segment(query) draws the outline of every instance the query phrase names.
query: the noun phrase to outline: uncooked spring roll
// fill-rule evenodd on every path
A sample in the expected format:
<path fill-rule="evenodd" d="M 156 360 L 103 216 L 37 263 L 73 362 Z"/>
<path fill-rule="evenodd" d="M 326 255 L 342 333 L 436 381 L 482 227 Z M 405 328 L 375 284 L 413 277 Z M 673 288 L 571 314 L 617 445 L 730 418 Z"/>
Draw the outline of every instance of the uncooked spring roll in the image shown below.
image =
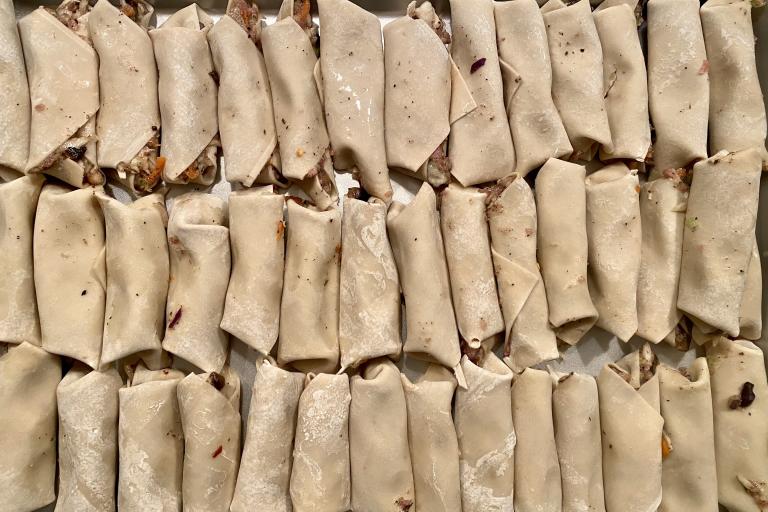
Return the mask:
<path fill-rule="evenodd" d="M 734 341 L 721 337 L 716 339 L 708 346 L 707 355 L 711 382 L 715 440 L 718 492 L 719 502 L 731 512 L 764 512 L 768 497 L 768 467 L 766 463 L 768 456 L 768 386 L 762 350 L 752 343 L 744 340 Z"/>
<path fill-rule="evenodd" d="M 529 368 L 515 377 L 512 387 L 512 416 L 517 439 L 515 458 L 515 479 L 514 508 L 516 512 L 560 512 L 562 503 L 561 475 L 555 440 L 553 421 L 552 394 L 552 381 L 550 375 L 545 371 Z"/>
<path fill-rule="evenodd" d="M 364 10 L 348 0 L 319 0 L 318 5 L 322 39 L 320 65 L 323 78 L 323 94 L 326 120 L 333 153 L 334 166 L 341 170 L 352 170 L 364 189 L 372 195 L 389 203 L 392 197 L 392 192 L 387 164 L 384 134 L 384 96 L 385 88 L 383 47 L 380 22 L 377 16 Z"/>
<path fill-rule="evenodd" d="M 407 337 L 404 346 L 404 351 L 413 357 L 442 364 L 456 372 L 459 385 L 464 384 L 459 364 L 461 355 L 455 317 L 451 300 L 448 272 L 438 218 L 435 191 L 425 182 L 411 203 L 407 205 L 396 202 L 390 208 L 387 215 L 387 226 L 400 277 L 406 308 Z"/>
<path fill-rule="evenodd" d="M 422 377 L 413 383 L 403 374 L 401 378 L 406 400 L 408 421 L 408 436 L 413 474 L 415 498 L 420 510 L 441 510 L 447 512 L 461 512 L 461 502 L 458 442 L 452 416 L 452 403 L 456 382 L 447 369 L 437 365 L 430 365 Z"/>
<path fill-rule="evenodd" d="M 547 34 L 552 70 L 552 96 L 573 148 L 575 158 L 590 160 L 600 145 L 608 146 L 612 143 L 605 98 L 603 72 L 603 57 L 601 44 L 588 0 L 583 0 L 567 6 L 559 0 L 550 0 L 544 7 L 543 16 Z"/>
<path fill-rule="evenodd" d="M 589 251 L 588 279 L 591 298 L 599 314 L 596 325 L 615 335 L 623 341 L 627 341 L 635 334 L 638 325 L 636 300 L 642 241 L 639 196 L 640 188 L 636 171 L 630 171 L 624 163 L 614 163 L 586 177 L 587 231 Z"/>
<path fill-rule="evenodd" d="M 309 374 L 299 401 L 290 486 L 290 495 L 295 512 L 335 512 L 348 510 L 350 506 L 350 467 L 348 426 L 351 396 L 348 376 L 344 374 L 335 375 L 325 374 Z"/>
<path fill-rule="evenodd" d="M 182 491 L 184 510 L 190 512 L 229 512 L 234 491 L 240 457 L 241 418 L 240 413 L 240 380 L 236 373 L 225 366 L 221 373 L 190 374 L 178 383 L 177 392 L 185 445 L 184 456 Z"/>
<path fill-rule="evenodd" d="M 538 219 L 538 253 L 549 309 L 549 321 L 556 329 L 557 337 L 570 344 L 575 344 L 595 324 L 598 314 L 590 297 L 587 280 L 588 243 L 587 239 L 586 216 L 585 167 L 555 159 L 550 159 L 537 174 L 535 190 Z"/>
<path fill-rule="evenodd" d="M 414 485 L 409 446 L 406 402 L 399 370 L 390 360 L 385 358 L 370 362 L 361 373 L 350 378 L 351 399 L 349 417 L 349 436 L 351 471 L 351 508 L 360 511 L 373 511 L 384 510 L 409 511 L 414 505 Z"/>
<path fill-rule="evenodd" d="M 501 304 L 506 328 L 504 350 L 504 361 L 514 370 L 519 372 L 526 368 L 558 357 L 557 340 L 548 319 L 549 312 L 544 285 L 536 258 L 537 244 L 537 217 L 534 196 L 527 182 L 518 175 L 514 174 L 507 178 L 503 179 L 491 190 L 487 212 L 491 236 L 491 248 Z"/>
<path fill-rule="evenodd" d="M 285 245 L 284 237 L 285 225 L 283 218 L 284 196 L 272 193 L 272 186 L 230 192 L 228 202 L 230 237 L 232 256 L 232 270 L 227 290 L 221 328 L 228 332 L 263 354 L 269 354 L 277 340 L 280 314 L 280 300 L 282 295 Z"/>
<path fill-rule="evenodd" d="M 536 0 L 519 0 L 504 2 L 494 2 L 494 9 L 498 47 L 505 92 L 505 103 L 516 154 L 516 172 L 522 176 L 539 167 L 550 158 L 560 158 L 571 154 L 573 150 L 564 126 L 552 98 L 552 71 L 546 29 L 541 12 Z"/>
<path fill-rule="evenodd" d="M 180 512 L 182 508 L 182 473 L 184 453 L 184 441 L 177 396 L 177 385 L 184 376 L 180 371 L 167 369 L 149 372 L 140 362 L 133 375 L 129 377 L 128 386 L 119 390 L 119 415 L 118 446 L 119 450 L 118 511 L 137 512 L 149 510 L 173 511 Z"/>
<path fill-rule="evenodd" d="M 686 167 L 696 161 L 707 157 L 707 123 L 709 111 L 709 88 L 708 63 L 699 14 L 699 0 L 649 0 L 647 4 L 648 88 L 650 113 L 656 136 L 653 151 L 654 176 L 658 176 L 666 170 Z"/>
<path fill-rule="evenodd" d="M 122 378 L 114 367 L 99 372 L 78 364 L 68 372 L 57 387 L 57 397 L 59 424 L 59 489 L 55 512 L 108 512 L 116 510 L 116 491 L 118 452 L 118 393 L 123 384 Z"/>
<path fill-rule="evenodd" d="M 18 173 L 24 173 L 28 154 L 30 130 L 30 98 L 23 53 L 16 20 L 13 0 L 1 0 L 0 5 L 0 48 L 4 49 L 0 56 L 0 103 L 0 123 L 4 128 L 0 133 L 0 170 L 6 168 Z"/>
<path fill-rule="evenodd" d="M 371 198 L 368 202 L 349 197 L 345 197 L 342 218 L 342 251 L 340 273 L 339 340 L 342 368 L 355 367 L 367 360 L 382 356 L 399 357 L 401 350 L 401 313 L 399 279 L 393 253 L 387 236 L 386 221 L 387 205 L 379 199 Z"/>
<path fill-rule="evenodd" d="M 717 480 L 709 369 L 705 358 L 698 358 L 686 369 L 677 370 L 663 365 L 657 369 L 659 376 L 661 414 L 664 419 L 665 447 L 663 452 L 662 471 L 662 499 L 659 512 L 670 512 L 686 510 L 708 512 L 718 512 Z"/>
<path fill-rule="evenodd" d="M 695 321 L 733 336 L 739 335 L 740 305 L 746 284 L 746 280 L 754 242 L 761 169 L 761 157 L 757 150 L 751 149 L 736 153 L 722 152 L 695 165 L 686 214 L 678 301 L 677 306 Z"/>
<path fill-rule="evenodd" d="M 562 479 L 563 512 L 606 512 L 603 483 L 601 432 L 598 389 L 594 376 L 583 374 L 570 373 L 552 375 L 555 380 L 552 401 L 556 445 Z"/>
<path fill-rule="evenodd" d="M 96 123 L 96 130 L 98 135 L 97 158 L 100 167 L 115 169 L 119 179 L 127 184 L 128 188 L 135 193 L 149 193 L 160 181 L 165 159 L 158 160 L 160 116 L 157 85 L 157 71 L 152 43 L 146 29 L 154 10 L 152 5 L 141 0 L 131 3 L 124 0 L 119 9 L 106 0 L 99 0 L 89 16 L 88 30 L 99 58 L 99 76 L 100 106 Z"/>
<path fill-rule="evenodd" d="M 33 240 L 35 213 L 44 179 L 40 176 L 25 176 L 0 185 L 0 223 L 4 228 L 0 234 L 0 268 L 4 269 L 4 274 L 0 284 L 0 340 L 9 343 L 21 343 L 25 341 L 39 346 L 41 342 L 40 325 L 38 317 L 33 270 Z"/>
<path fill-rule="evenodd" d="M 214 21 L 196 4 L 192 4 L 172 14 L 158 29 L 150 31 L 158 68 L 158 93 L 163 135 L 160 155 L 165 158 L 162 174 L 164 180 L 169 183 L 196 183 L 208 186 L 213 183 L 217 174 L 219 140 L 217 114 L 217 79 L 206 35 Z"/>
<path fill-rule="evenodd" d="M 91 188 L 76 190 L 53 184 L 43 186 L 38 203 L 35 221 L 34 248 L 34 266 L 35 288 L 39 312 L 43 348 L 47 351 L 82 361 L 92 368 L 98 367 L 102 345 L 105 304 L 104 267 L 105 228 L 103 215 L 95 197 L 101 190 Z"/>
<path fill-rule="evenodd" d="M 61 363 L 58 357 L 26 342 L 16 345 L 0 358 L 0 429 L 4 433 L 0 438 L 0 449 L 3 455 L 0 459 L 0 509 L 9 512 L 32 512 L 53 502 L 56 498 L 55 486 L 56 466 L 56 389 L 61 379 Z"/>
<path fill-rule="evenodd" d="M 145 197 L 126 205 L 104 195 L 97 196 L 104 216 L 106 231 L 106 301 L 101 364 L 106 364 L 137 354 L 145 357 L 145 363 L 153 367 L 152 359 L 160 354 L 164 328 L 164 318 L 169 275 L 168 246 L 165 227 L 167 220 L 164 195 L 157 193 Z"/>
<path fill-rule="evenodd" d="M 449 156 L 451 160 L 453 176 L 464 186 L 468 186 L 500 179 L 516 167 L 516 157 L 509 122 L 504 108 L 503 85 L 498 53 L 494 12 L 494 3 L 490 0 L 452 0 L 451 5 L 451 24 L 453 36 L 451 55 L 477 106 L 474 110 L 454 123 L 451 127 L 449 138 Z"/>
<path fill-rule="evenodd" d="M 284 282 L 280 313 L 281 318 L 278 349 L 278 359 L 281 364 L 289 364 L 302 371 L 333 371 L 338 367 L 339 357 L 338 323 L 339 311 L 339 271 L 341 251 L 341 214 L 336 208 L 323 212 L 290 199 L 287 210 L 288 220 Z"/>
<path fill-rule="evenodd" d="M 756 239 L 751 252 L 749 266 L 747 272 L 746 282 L 740 308 L 739 320 L 740 328 L 739 337 L 744 339 L 753 340 L 760 340 L 762 333 L 762 268 L 759 250 Z"/>
<path fill-rule="evenodd" d="M 175 198 L 168 226 L 168 238 L 170 258 L 170 283 L 166 308 L 166 330 L 162 348 L 190 362 L 205 371 L 220 371 L 227 357 L 229 341 L 227 333 L 220 329 L 220 325 L 230 272 L 230 254 L 229 231 L 226 225 L 226 205 L 220 198 L 204 193 L 191 192 Z"/>
<path fill-rule="evenodd" d="M 289 488 L 291 475 L 293 447 L 299 399 L 304 385 L 304 374 L 296 372 L 291 372 L 281 369 L 269 360 L 257 363 L 252 392 L 244 447 L 233 500 L 230 508 L 232 512 L 249 512 L 259 507 L 276 512 L 292 512 L 292 507 Z"/>
<path fill-rule="evenodd" d="M 479 347 L 481 342 L 504 330 L 504 322 L 497 292 L 490 246 L 489 231 L 485 208 L 486 194 L 475 188 L 465 188 L 458 184 L 451 184 L 441 193 L 440 221 L 455 313 L 459 331 L 463 339 L 473 348 Z"/>
<path fill-rule="evenodd" d="M 75 187 L 103 184 L 104 178 L 96 163 L 96 145 L 95 118 L 99 105 L 98 57 L 88 38 L 88 18 L 90 6 L 87 0 L 65 0 L 54 10 L 40 7 L 18 21 L 18 26 L 24 52 L 29 83 L 31 110 L 29 153 L 25 172 L 49 174 Z"/>
<path fill-rule="evenodd" d="M 454 418 L 460 452 L 460 468 L 462 507 L 463 512 L 508 512 L 513 510 L 514 476 L 514 457 L 516 438 L 511 411 L 511 385 L 513 374 L 492 352 L 488 352 L 484 359 L 476 364 L 465 355 L 461 363 L 466 380 L 466 389 L 458 388 L 456 392 Z"/>
<path fill-rule="evenodd" d="M 610 511 L 621 510 L 628 512 L 648 512 L 657 510 L 662 498 L 662 429 L 664 422 L 659 412 L 659 377 L 655 372 L 656 358 L 647 343 L 643 348 L 628 355 L 617 362 L 605 365 L 597 378 L 600 407 L 600 422 L 602 430 L 603 471 L 606 509 Z"/>

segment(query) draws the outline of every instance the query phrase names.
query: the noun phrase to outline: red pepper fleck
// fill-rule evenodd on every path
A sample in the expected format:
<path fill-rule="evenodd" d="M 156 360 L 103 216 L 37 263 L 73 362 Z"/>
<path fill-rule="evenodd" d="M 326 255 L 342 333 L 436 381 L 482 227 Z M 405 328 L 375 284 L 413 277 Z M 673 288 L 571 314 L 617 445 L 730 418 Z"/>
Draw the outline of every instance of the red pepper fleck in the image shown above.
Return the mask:
<path fill-rule="evenodd" d="M 699 75 L 703 75 L 707 73 L 708 73 L 710 65 L 708 60 L 705 59 L 702 64 L 698 72 Z"/>
<path fill-rule="evenodd" d="M 214 452 L 213 451 L 212 458 L 216 459 L 222 452 L 223 450 L 223 448 L 220 444 Z"/>
<path fill-rule="evenodd" d="M 178 310 L 177 310 L 173 316 L 171 321 L 168 326 L 169 329 L 172 329 L 177 325 L 181 318 L 182 314 L 182 306 L 179 306 Z"/>
<path fill-rule="evenodd" d="M 470 70 L 470 74 L 473 74 L 486 64 L 486 58 L 483 57 L 478 59 L 474 62 L 472 64 Z"/>

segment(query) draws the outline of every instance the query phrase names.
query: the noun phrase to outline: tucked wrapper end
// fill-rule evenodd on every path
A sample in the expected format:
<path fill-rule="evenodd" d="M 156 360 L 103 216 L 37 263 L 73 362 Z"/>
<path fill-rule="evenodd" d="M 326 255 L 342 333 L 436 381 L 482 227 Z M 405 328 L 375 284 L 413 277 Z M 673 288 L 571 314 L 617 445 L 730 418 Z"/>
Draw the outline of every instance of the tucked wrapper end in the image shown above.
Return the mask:
<path fill-rule="evenodd" d="M 15 15 L 13 0 L 1 0 L 0 5 L 0 46 L 3 50 L 0 60 L 0 83 L 4 84 L 0 88 L 0 123 L 6 128 L 0 132 L 0 170 L 9 170 L 23 174 L 28 155 L 30 128 L 30 98 L 23 53 Z"/>
<path fill-rule="evenodd" d="M 739 320 L 740 327 L 739 336 L 741 338 L 751 340 L 760 340 L 762 333 L 762 268 L 759 250 L 756 239 L 751 252 L 745 287 L 740 307 Z"/>

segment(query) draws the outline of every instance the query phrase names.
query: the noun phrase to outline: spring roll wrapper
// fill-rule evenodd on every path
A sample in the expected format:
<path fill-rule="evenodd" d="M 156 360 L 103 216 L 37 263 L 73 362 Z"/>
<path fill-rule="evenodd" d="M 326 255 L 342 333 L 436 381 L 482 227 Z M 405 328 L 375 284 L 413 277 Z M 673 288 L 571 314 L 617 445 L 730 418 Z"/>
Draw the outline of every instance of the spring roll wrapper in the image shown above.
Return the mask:
<path fill-rule="evenodd" d="M 433 364 L 417 382 L 411 382 L 405 375 L 401 376 L 407 406 L 408 435 L 413 473 L 415 495 L 419 508 L 426 510 L 443 510 L 447 512 L 461 512 L 461 500 L 459 466 L 459 447 L 452 416 L 452 403 L 456 382 L 447 369 Z"/>
<path fill-rule="evenodd" d="M 0 169 L 5 168 L 21 173 L 25 170 L 29 146 L 31 105 L 23 52 L 15 15 L 13 0 L 1 0 L 0 5 L 0 69 L 0 126 Z"/>
<path fill-rule="evenodd" d="M 219 130 L 217 118 L 217 85 L 214 80 L 214 68 L 211 53 L 206 36 L 214 21 L 196 4 L 191 4 L 175 13 L 165 21 L 161 27 L 150 31 L 155 53 L 159 77 L 158 92 L 163 134 L 161 155 L 167 159 L 163 171 L 163 179 L 168 183 L 184 183 L 188 181 L 204 185 L 212 185 L 216 176 L 216 165 L 208 166 L 194 179 L 188 180 L 185 172 L 212 143 Z"/>
<path fill-rule="evenodd" d="M 229 342 L 227 333 L 220 328 L 230 271 L 230 254 L 229 231 L 226 225 L 226 204 L 219 198 L 206 193 L 191 192 L 176 198 L 172 206 L 168 229 L 168 236 L 170 259 L 170 283 L 166 308 L 166 331 L 162 345 L 164 349 L 188 361 L 204 371 L 221 371 L 227 357 Z"/>
<path fill-rule="evenodd" d="M 184 440 L 177 396 L 177 385 L 184 376 L 180 371 L 165 369 L 151 372 L 140 364 L 128 386 L 119 390 L 119 412 L 118 445 L 119 451 L 118 510 L 132 512 L 151 510 L 178 512 L 182 510 L 182 476 L 184 453 Z"/>
<path fill-rule="evenodd" d="M 367 360 L 383 356 L 398 358 L 401 352 L 401 312 L 399 278 L 393 252 L 387 235 L 386 224 L 387 205 L 382 201 L 373 197 L 367 202 L 346 197 L 344 201 L 342 220 L 342 248 L 340 273 L 339 340 L 342 368 L 354 367 Z"/>
<path fill-rule="evenodd" d="M 515 455 L 515 481 L 514 504 L 515 512 L 560 512 L 562 503 L 561 472 L 556 447 L 553 420 L 552 391 L 552 379 L 546 371 L 529 368 L 516 376 L 512 388 L 512 415 L 518 442 Z"/>
<path fill-rule="evenodd" d="M 464 356 L 461 363 L 466 380 L 466 389 L 458 388 L 456 392 L 454 418 L 460 453 L 460 470 L 462 501 L 462 511 L 467 512 L 508 512 L 513 510 L 514 476 L 514 461 L 516 438 L 511 411 L 511 384 L 514 373 L 490 351 L 480 367 Z"/>
<path fill-rule="evenodd" d="M 324 103 L 328 132 L 333 149 L 335 167 L 341 170 L 356 168 L 362 187 L 372 195 L 390 203 L 392 192 L 386 158 L 386 149 L 384 135 L 384 99 L 385 88 L 383 47 L 380 22 L 377 16 L 346 0 L 318 0 L 318 6 L 322 40 L 320 66 L 322 75 Z"/>
<path fill-rule="evenodd" d="M 399 369 L 389 360 L 385 358 L 370 362 L 361 374 L 355 375 L 350 380 L 351 398 L 349 417 L 349 434 L 351 473 L 351 509 L 356 510 L 407 510 L 414 502 L 414 484 L 408 440 L 408 429 L 406 403 Z"/>
<path fill-rule="evenodd" d="M 293 446 L 299 400 L 304 384 L 304 374 L 283 370 L 270 361 L 266 359 L 257 364 L 250 405 L 245 441 L 233 500 L 230 508 L 231 512 L 248 512 L 259 506 L 274 512 L 292 512 L 292 507 L 289 487 L 291 475 Z"/>
<path fill-rule="evenodd" d="M 705 512 L 718 512 L 717 481 L 710 381 L 710 377 L 706 359 L 702 357 L 695 360 L 687 370 L 689 378 L 675 369 L 662 365 L 656 370 L 659 374 L 661 413 L 664 419 L 664 432 L 668 437 L 671 450 L 662 462 L 662 501 L 658 511 L 667 512 L 683 510 L 693 510 Z"/>
<path fill-rule="evenodd" d="M 451 5 L 453 40 L 451 47 L 451 55 L 477 106 L 474 110 L 454 123 L 451 127 L 449 138 L 449 154 L 452 164 L 452 174 L 462 185 L 468 186 L 500 179 L 514 169 L 516 164 L 515 149 L 504 104 L 504 89 L 498 54 L 494 16 L 494 3 L 490 0 L 452 0 Z"/>
<path fill-rule="evenodd" d="M 556 445 L 562 479 L 562 512 L 582 512 L 587 511 L 606 512 L 603 483 L 601 433 L 598 390 L 595 378 L 590 375 L 572 373 L 553 375 L 554 384 L 552 403 Z"/>
<path fill-rule="evenodd" d="M 403 347 L 405 352 L 415 358 L 439 363 L 455 371 L 460 385 L 462 385 L 460 361 L 461 355 L 453 306 L 451 300 L 449 279 L 434 190 L 425 182 L 410 204 L 393 203 L 387 214 L 387 229 L 397 265 L 406 306 L 405 311 L 407 337 Z"/>
<path fill-rule="evenodd" d="M 295 512 L 330 512 L 345 511 L 350 508 L 351 486 L 350 482 L 349 427 L 349 417 L 351 396 L 348 376 L 344 374 L 335 375 L 325 374 L 309 374 L 299 401 L 290 486 L 290 494 Z"/>
<path fill-rule="evenodd" d="M 549 312 L 545 288 L 536 258 L 537 244 L 537 214 L 533 193 L 525 180 L 518 175 L 513 175 L 512 181 L 502 180 L 499 185 L 507 187 L 488 205 L 487 214 L 491 236 L 491 249 L 505 325 L 505 336 L 504 361 L 518 373 L 525 368 L 559 357 L 555 334 L 549 322 Z"/>
<path fill-rule="evenodd" d="M 282 294 L 285 246 L 284 199 L 282 195 L 273 193 L 271 185 L 251 189 L 231 192 L 228 199 L 230 242 L 232 254 L 232 270 L 227 290 L 221 328 L 262 353 L 269 354 L 277 340 L 279 330 L 280 304 Z"/>
<path fill-rule="evenodd" d="M 0 459 L 0 509 L 10 512 L 31 512 L 51 503 L 57 498 L 55 493 L 57 420 L 56 413 L 56 389 L 61 379 L 61 365 L 60 358 L 26 342 L 10 348 L 0 359 L 0 408 L 3 412 L 0 416 L 0 428 L 3 434 L 0 438 L 0 448 L 4 456 Z"/>
<path fill-rule="evenodd" d="M 494 9 L 498 47 L 505 93 L 505 104 L 516 153 L 516 172 L 523 176 L 542 165 L 550 158 L 564 157 L 572 153 L 573 149 L 552 98 L 552 70 L 546 29 L 542 15 L 536 0 L 522 0 L 511 2 L 494 2 Z"/>
<path fill-rule="evenodd" d="M 59 489 L 55 512 L 108 512 L 116 510 L 116 491 L 118 451 L 118 393 L 123 384 L 122 378 L 114 367 L 100 372 L 78 364 L 68 372 L 57 388 L 57 398 L 59 422 Z"/>
<path fill-rule="evenodd" d="M 762 268 L 759 250 L 756 239 L 751 252 L 745 287 L 740 308 L 740 316 L 739 320 L 740 328 L 739 337 L 748 340 L 760 340 L 762 333 Z"/>
<path fill-rule="evenodd" d="M 597 378 L 600 407 L 600 423 L 602 431 L 603 472 L 606 510 L 623 510 L 627 512 L 655 512 L 662 500 L 662 432 L 664 421 L 659 412 L 659 379 L 657 374 L 640 386 L 638 352 L 633 352 L 614 364 L 605 365 Z M 631 385 L 611 367 L 620 368 L 631 375 Z"/>
<path fill-rule="evenodd" d="M 588 243 L 587 238 L 586 216 L 585 167 L 551 158 L 537 174 L 535 191 L 538 219 L 538 255 L 549 308 L 549 320 L 557 333 L 557 337 L 570 344 L 575 344 L 596 322 L 598 314 L 590 296 L 587 280 Z"/>
<path fill-rule="evenodd" d="M 623 3 L 594 12 L 594 18 L 603 53 L 604 94 L 611 136 L 611 143 L 601 148 L 600 155 L 602 159 L 628 159 L 643 162 L 651 145 L 651 139 L 648 104 L 648 85 L 645 61 L 638 34 L 637 22 L 633 8 L 628 4 Z"/>
<path fill-rule="evenodd" d="M 658 343 L 669 335 L 683 316 L 677 308 L 677 299 L 685 215 L 688 193 L 685 187 L 668 178 L 660 178 L 643 184 L 640 193 L 641 235 L 642 241 L 640 267 L 638 279 L 637 299 L 638 335 L 651 342 Z"/>
<path fill-rule="evenodd" d="M 731 154 L 722 152 L 695 165 L 685 221 L 680 281 L 677 307 L 697 322 L 708 327 L 703 331 L 720 330 L 735 338 L 739 333 L 740 307 L 745 288 L 754 241 L 761 170 L 761 159 L 758 150 L 753 149 Z"/>
<path fill-rule="evenodd" d="M 338 366 L 340 356 L 338 332 L 339 304 L 339 283 L 341 247 L 341 214 L 338 209 L 320 211 L 288 201 L 288 221 L 283 295 L 281 303 L 281 318 L 287 320 L 280 323 L 278 359 L 281 365 L 290 365 L 301 371 L 333 372 Z"/>
<path fill-rule="evenodd" d="M 637 175 L 622 163 L 614 163 L 586 177 L 587 225 L 589 252 L 588 281 L 591 298 L 599 314 L 596 325 L 613 334 L 623 341 L 628 341 L 635 333 L 638 327 L 636 298 L 641 255 L 641 222 L 639 200 L 639 184 Z"/>
<path fill-rule="evenodd" d="M 650 113 L 656 136 L 653 151 L 654 172 L 651 177 L 658 177 L 664 170 L 686 167 L 696 161 L 707 157 L 707 131 L 710 99 L 708 65 L 697 0 L 649 0 L 647 7 L 647 53 L 649 101 Z"/>
<path fill-rule="evenodd" d="M 709 69 L 710 84 L 709 133 L 709 153 L 714 154 L 722 150 L 737 151 L 752 148 L 759 150 L 764 164 L 768 159 L 768 153 L 765 148 L 766 130 L 766 113 L 756 66 L 755 39 L 751 15 L 752 5 L 749 1 L 731 0 L 708 0 L 701 9 L 700 14 Z"/>
<path fill-rule="evenodd" d="M 234 491 L 240 458 L 241 419 L 240 414 L 240 379 L 230 367 L 224 367 L 219 377 L 223 377 L 223 387 L 219 390 L 210 383 L 211 373 L 191 374 L 178 383 L 177 392 L 185 445 L 182 490 L 184 509 L 188 511 L 229 512 Z"/>
<path fill-rule="evenodd" d="M 104 271 L 105 226 L 103 216 L 96 199 L 96 194 L 103 193 L 100 189 L 88 189 L 72 190 L 64 186 L 49 184 L 43 187 L 38 204 L 35 221 L 34 250 L 34 270 L 36 295 L 40 316 L 42 346 L 46 351 L 80 360 L 92 368 L 98 367 L 102 345 L 105 304 Z"/>
<path fill-rule="evenodd" d="M 442 192 L 440 212 L 441 229 L 449 274 L 450 285 L 459 332 L 464 339 L 474 348 L 479 347 L 481 342 L 504 330 L 504 323 L 496 287 L 485 204 L 486 194 L 475 188 L 465 188 L 455 183 L 450 185 Z"/>
<path fill-rule="evenodd" d="M 25 176 L 0 185 L 0 268 L 4 268 L 4 275 L 0 283 L 0 339 L 8 343 L 21 343 L 25 341 L 37 346 L 41 345 L 40 323 L 38 317 L 33 270 L 33 237 L 36 209 L 44 180 L 42 176 Z"/>

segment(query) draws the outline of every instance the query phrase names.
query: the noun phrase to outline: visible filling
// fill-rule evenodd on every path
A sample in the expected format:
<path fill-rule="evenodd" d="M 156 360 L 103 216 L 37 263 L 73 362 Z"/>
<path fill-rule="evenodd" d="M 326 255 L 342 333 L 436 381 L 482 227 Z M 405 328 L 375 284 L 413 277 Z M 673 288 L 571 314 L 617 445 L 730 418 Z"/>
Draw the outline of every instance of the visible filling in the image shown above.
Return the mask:
<path fill-rule="evenodd" d="M 88 0 L 64 0 L 56 9 L 51 12 L 60 22 L 88 41 L 88 28 L 87 23 L 80 23 L 79 19 L 90 11 L 90 5 Z"/>
<path fill-rule="evenodd" d="M 444 143 L 438 146 L 428 159 L 426 163 L 427 168 L 426 169 L 427 180 L 430 184 L 438 186 L 440 185 L 447 184 L 450 180 L 450 175 L 452 167 L 452 163 L 445 150 L 446 142 L 442 142 Z"/>
<path fill-rule="evenodd" d="M 407 15 L 412 18 L 421 20 L 427 23 L 440 38 L 443 43 L 447 45 L 451 43 L 451 35 L 447 30 L 444 22 L 437 14 L 432 4 L 428 1 L 416 7 L 416 2 L 414 1 L 407 6 Z"/>
<path fill-rule="evenodd" d="M 314 167 L 307 173 L 306 177 L 307 179 L 317 177 L 318 182 L 323 192 L 330 195 L 334 193 L 335 189 L 335 185 L 333 181 L 326 171 L 325 167 L 331 154 L 329 149 L 323 153 L 323 155 Z"/>
<path fill-rule="evenodd" d="M 260 12 L 257 5 L 246 0 L 238 0 L 231 4 L 226 14 L 237 22 L 245 31 L 254 43 L 259 44 L 260 40 L 262 26 Z"/>
<path fill-rule="evenodd" d="M 121 12 L 139 25 L 146 27 L 153 12 L 152 6 L 143 0 L 121 0 L 120 7 Z"/>
<path fill-rule="evenodd" d="M 183 171 L 179 177 L 180 180 L 185 183 L 192 181 L 198 180 L 201 176 L 205 176 L 211 172 L 216 170 L 218 149 L 220 145 L 218 137 L 214 137 L 208 145 L 192 164 Z"/>
<path fill-rule="evenodd" d="M 61 163 L 65 160 L 70 160 L 80 166 L 83 170 L 83 185 L 100 185 L 104 183 L 104 176 L 95 164 L 86 157 L 87 147 L 88 143 L 92 142 L 93 138 L 89 133 L 89 126 L 86 124 L 77 131 L 75 135 L 47 156 L 39 165 L 32 169 L 32 172 L 44 172 Z"/>
<path fill-rule="evenodd" d="M 133 183 L 133 187 L 137 192 L 146 193 L 150 192 L 159 182 L 167 159 L 158 156 L 158 151 L 159 145 L 158 138 L 155 134 L 131 161 L 126 163 L 122 162 L 118 164 L 116 169 L 120 175 L 124 175 L 129 174 L 134 176 Z"/>
<path fill-rule="evenodd" d="M 740 475 L 736 475 L 739 481 L 746 491 L 752 498 L 760 510 L 764 510 L 768 509 L 768 484 L 765 482 L 748 479 Z"/>

